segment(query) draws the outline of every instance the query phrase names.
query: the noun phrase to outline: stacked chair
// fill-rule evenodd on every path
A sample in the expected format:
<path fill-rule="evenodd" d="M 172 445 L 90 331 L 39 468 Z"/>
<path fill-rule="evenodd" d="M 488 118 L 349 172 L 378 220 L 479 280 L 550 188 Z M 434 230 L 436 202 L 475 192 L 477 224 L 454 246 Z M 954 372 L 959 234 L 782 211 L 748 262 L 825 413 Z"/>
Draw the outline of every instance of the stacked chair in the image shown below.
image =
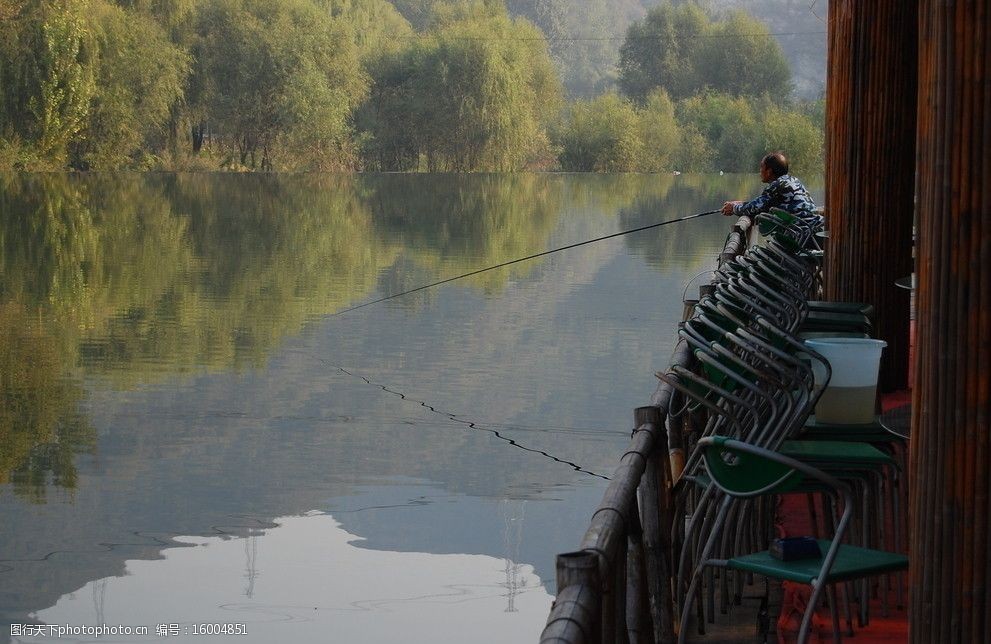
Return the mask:
<path fill-rule="evenodd" d="M 810 585 L 812 595 L 800 626 L 799 642 L 806 642 L 818 603 L 828 599 L 835 641 L 854 630 L 851 603 L 859 603 L 858 624 L 866 625 L 871 594 L 878 591 L 885 611 L 893 576 L 901 602 L 901 570 L 907 569 L 908 558 L 889 550 L 903 550 L 900 508 L 904 506 L 899 437 L 878 424 L 845 426 L 816 423 L 812 414 L 832 371 L 827 360 L 802 342 L 806 337 L 847 335 L 867 338 L 872 330 L 872 307 L 863 304 L 826 302 L 816 299 L 821 289 L 821 251 L 814 245 L 814 227 L 781 211 L 758 215 L 757 223 L 767 242 L 720 266 L 709 292 L 699 300 L 691 317 L 678 329 L 681 339 L 693 349 L 697 364 L 692 370 L 676 366 L 657 376 L 678 391 L 680 415 L 695 421 L 687 424 L 695 444 L 675 488 L 681 521 L 676 521 L 673 531 L 681 641 L 685 640 L 693 607 L 699 634 L 714 617 L 717 590 L 723 612 L 741 601 L 744 585 L 760 578 L 789 581 Z M 810 519 L 819 541 L 822 557 L 785 562 L 768 555 L 768 546 L 775 536 L 775 514 L 781 494 L 807 494 Z M 867 578 L 881 578 L 881 588 L 871 587 Z M 767 632 L 767 619 L 758 619 L 758 629 Z M 846 629 L 840 627 L 842 605 Z"/>

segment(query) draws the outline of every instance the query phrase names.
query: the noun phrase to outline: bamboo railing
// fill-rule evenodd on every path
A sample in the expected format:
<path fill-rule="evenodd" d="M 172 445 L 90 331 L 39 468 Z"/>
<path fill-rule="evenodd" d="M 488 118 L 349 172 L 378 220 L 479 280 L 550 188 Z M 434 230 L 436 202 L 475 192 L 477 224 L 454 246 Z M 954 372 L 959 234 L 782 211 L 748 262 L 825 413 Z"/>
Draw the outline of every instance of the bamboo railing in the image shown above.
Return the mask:
<path fill-rule="evenodd" d="M 649 405 L 635 409 L 632 441 L 620 461 L 577 551 L 557 555 L 556 572 L 557 594 L 540 641 L 544 644 L 593 644 L 655 642 L 667 643 L 675 641 L 671 530 L 675 520 L 672 488 L 684 462 L 680 425 L 669 416 L 674 390 L 666 383 L 661 383 L 653 395 Z M 719 258 L 720 264 L 741 254 L 749 243 L 751 228 L 749 219 L 741 218 L 734 224 Z M 685 341 L 678 341 L 670 363 L 690 368 L 693 355 Z"/>

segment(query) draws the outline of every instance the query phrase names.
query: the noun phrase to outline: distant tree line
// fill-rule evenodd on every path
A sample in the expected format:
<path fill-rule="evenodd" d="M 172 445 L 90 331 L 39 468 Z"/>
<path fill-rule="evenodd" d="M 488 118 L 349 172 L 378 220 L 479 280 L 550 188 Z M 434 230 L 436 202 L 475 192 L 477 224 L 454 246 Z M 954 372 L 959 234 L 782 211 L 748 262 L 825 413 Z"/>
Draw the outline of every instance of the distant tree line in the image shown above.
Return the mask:
<path fill-rule="evenodd" d="M 763 24 L 740 11 L 714 19 L 693 3 L 662 4 L 630 27 L 620 51 L 618 82 L 622 94 L 608 93 L 567 103 L 554 61 L 565 50 L 524 15 L 562 30 L 572 28 L 558 0 L 509 0 L 515 19 L 499 0 L 0 0 L 0 169 L 161 169 L 454 171 L 458 172 L 551 169 L 590 171 L 752 171 L 764 149 L 785 148 L 805 171 L 821 169 L 822 143 L 821 106 L 792 105 L 788 64 Z M 591 79 L 590 96 L 605 86 Z"/>
<path fill-rule="evenodd" d="M 808 173 L 822 170 L 823 137 L 822 101 L 804 105 L 791 103 L 790 70 L 778 44 L 770 37 L 767 27 L 744 12 L 736 11 L 714 20 L 693 2 L 675 6 L 665 3 L 649 11 L 645 19 L 632 25 L 620 50 L 619 86 L 623 95 L 609 94 L 571 105 L 557 138 L 562 146 L 560 159 L 563 169 L 586 171 L 754 171 L 763 152 L 775 149 L 787 149 L 794 167 Z"/>

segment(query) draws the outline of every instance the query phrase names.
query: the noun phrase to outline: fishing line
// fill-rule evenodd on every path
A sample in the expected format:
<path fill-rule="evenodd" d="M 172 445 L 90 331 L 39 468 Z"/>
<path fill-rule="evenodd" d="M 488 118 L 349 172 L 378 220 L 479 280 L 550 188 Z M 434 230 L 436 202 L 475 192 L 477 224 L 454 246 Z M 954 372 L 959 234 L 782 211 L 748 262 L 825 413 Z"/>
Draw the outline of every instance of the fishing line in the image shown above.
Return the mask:
<path fill-rule="evenodd" d="M 383 297 L 330 314 L 328 317 L 333 317 L 345 314 L 366 307 L 417 292 L 507 266 L 582 246 L 617 237 L 689 220 L 722 212 L 720 210 L 713 210 L 626 230 L 611 234 L 522 257 L 438 281 L 401 292 Z"/>
<path fill-rule="evenodd" d="M 413 398 L 379 383 L 374 382 L 362 375 L 329 363 L 321 358 L 317 358 L 340 372 L 351 377 L 357 378 L 369 385 L 377 387 L 388 393 L 398 397 L 403 400 L 415 403 L 434 413 L 442 416 L 450 421 L 464 425 L 468 428 L 488 432 L 513 446 L 528 452 L 539 454 L 556 462 L 569 466 L 575 471 L 606 480 L 611 480 L 610 477 L 599 474 L 586 469 L 574 462 L 561 458 L 542 450 L 525 446 L 521 444 L 514 439 L 504 436 L 497 430 L 467 419 L 461 418 L 456 414 L 439 409 L 424 401 Z"/>

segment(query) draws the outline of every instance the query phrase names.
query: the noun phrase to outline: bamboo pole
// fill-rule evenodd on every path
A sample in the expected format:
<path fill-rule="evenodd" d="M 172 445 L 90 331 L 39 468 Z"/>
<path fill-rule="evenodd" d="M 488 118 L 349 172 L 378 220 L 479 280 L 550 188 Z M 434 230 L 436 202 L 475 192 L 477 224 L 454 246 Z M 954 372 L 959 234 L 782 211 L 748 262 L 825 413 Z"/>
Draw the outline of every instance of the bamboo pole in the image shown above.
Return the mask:
<path fill-rule="evenodd" d="M 624 526 L 624 538 L 620 538 L 616 544 L 616 551 L 612 560 L 613 566 L 613 580 L 612 597 L 615 620 L 613 626 L 612 636 L 609 641 L 619 644 L 629 644 L 629 635 L 627 591 L 627 576 L 628 544 L 629 538 Z M 630 511 L 636 511 L 631 506 Z"/>
<path fill-rule="evenodd" d="M 597 590 L 599 584 L 598 573 L 598 560 L 596 554 L 582 551 L 557 555 L 557 595 L 546 625 L 540 640 L 541 644 L 596 644 L 601 641 L 598 628 L 599 598 Z"/>
<path fill-rule="evenodd" d="M 991 282 L 987 274 L 991 256 L 991 0 L 968 1 L 920 0 L 919 25 L 918 164 L 918 266 L 917 319 L 919 340 L 914 368 L 912 439 L 910 454 L 911 561 L 910 636 L 911 642 L 956 642 L 991 641 L 991 553 L 987 547 L 991 506 L 991 382 Z"/>
<path fill-rule="evenodd" d="M 626 595 L 626 620 L 629 643 L 638 644 L 653 641 L 653 628 L 648 591 L 643 531 L 636 502 L 631 509 L 632 514 L 628 527 L 626 571 L 627 590 Z"/>
<path fill-rule="evenodd" d="M 875 335 L 888 343 L 879 383 L 883 392 L 901 389 L 907 385 L 909 336 L 909 292 L 893 286 L 896 279 L 912 274 L 912 228 L 916 127 L 915 97 L 917 84 L 916 50 L 917 0 L 833 0 L 829 5 L 826 149 L 826 217 L 830 233 L 825 260 L 825 293 L 828 300 L 868 302 L 876 306 Z"/>

